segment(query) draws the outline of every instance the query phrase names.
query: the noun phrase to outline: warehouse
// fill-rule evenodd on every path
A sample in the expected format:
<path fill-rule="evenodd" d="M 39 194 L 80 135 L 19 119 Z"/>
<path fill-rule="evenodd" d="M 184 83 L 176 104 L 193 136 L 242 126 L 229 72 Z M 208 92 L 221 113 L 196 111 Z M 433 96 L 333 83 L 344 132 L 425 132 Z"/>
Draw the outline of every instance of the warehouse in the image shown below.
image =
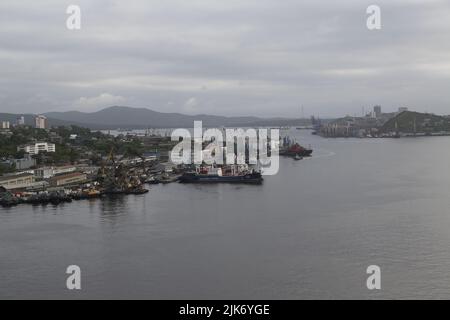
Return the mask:
<path fill-rule="evenodd" d="M 61 186 L 75 184 L 85 182 L 87 179 L 87 175 L 83 173 L 75 172 L 73 173 L 66 174 L 55 176 L 50 179 L 50 185 L 53 186 Z"/>
<path fill-rule="evenodd" d="M 35 181 L 34 175 L 29 173 L 24 173 L 20 174 L 0 177 L 0 186 L 4 186 L 3 187 L 8 190 L 17 189 L 25 189 L 25 188 L 33 186 L 33 185 Z"/>

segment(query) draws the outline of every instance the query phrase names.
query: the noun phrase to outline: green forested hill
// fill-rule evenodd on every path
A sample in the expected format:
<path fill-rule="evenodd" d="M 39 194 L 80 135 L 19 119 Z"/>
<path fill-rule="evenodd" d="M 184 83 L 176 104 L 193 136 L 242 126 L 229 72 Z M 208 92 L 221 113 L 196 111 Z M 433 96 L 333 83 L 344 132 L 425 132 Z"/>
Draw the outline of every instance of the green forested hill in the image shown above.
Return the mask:
<path fill-rule="evenodd" d="M 382 131 L 387 132 L 392 132 L 396 131 L 406 133 L 412 133 L 416 132 L 429 133 L 444 131 L 450 131 L 450 118 L 436 115 L 432 114 L 415 112 L 409 111 L 404 111 L 387 121 L 382 127 Z"/>

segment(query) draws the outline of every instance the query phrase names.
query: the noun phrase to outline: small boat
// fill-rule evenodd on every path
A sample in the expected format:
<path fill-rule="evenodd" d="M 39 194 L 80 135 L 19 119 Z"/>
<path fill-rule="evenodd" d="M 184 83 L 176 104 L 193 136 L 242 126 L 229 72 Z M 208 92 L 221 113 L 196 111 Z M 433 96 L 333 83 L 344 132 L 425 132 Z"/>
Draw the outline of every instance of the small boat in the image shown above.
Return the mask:
<path fill-rule="evenodd" d="M 86 192 L 87 198 L 91 199 L 93 198 L 97 198 L 101 196 L 102 194 L 99 190 L 93 189 L 91 189 Z"/>
<path fill-rule="evenodd" d="M 103 194 L 102 192 L 94 188 L 90 188 L 90 189 L 81 190 L 75 191 L 77 192 L 72 193 L 71 198 L 74 200 L 82 200 L 98 198 L 102 196 Z"/>

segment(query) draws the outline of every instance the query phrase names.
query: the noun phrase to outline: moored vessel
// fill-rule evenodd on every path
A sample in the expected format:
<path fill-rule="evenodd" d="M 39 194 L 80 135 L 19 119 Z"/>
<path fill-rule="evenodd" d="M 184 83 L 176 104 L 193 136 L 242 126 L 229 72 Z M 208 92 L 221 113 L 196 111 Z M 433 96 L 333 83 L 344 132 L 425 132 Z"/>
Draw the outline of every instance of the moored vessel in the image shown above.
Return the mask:
<path fill-rule="evenodd" d="M 258 171 L 250 169 L 246 166 L 233 166 L 215 167 L 213 166 L 209 167 L 201 166 L 194 171 L 185 173 L 178 179 L 182 183 L 243 183 L 258 184 L 262 183 L 263 179 L 261 173 Z"/>

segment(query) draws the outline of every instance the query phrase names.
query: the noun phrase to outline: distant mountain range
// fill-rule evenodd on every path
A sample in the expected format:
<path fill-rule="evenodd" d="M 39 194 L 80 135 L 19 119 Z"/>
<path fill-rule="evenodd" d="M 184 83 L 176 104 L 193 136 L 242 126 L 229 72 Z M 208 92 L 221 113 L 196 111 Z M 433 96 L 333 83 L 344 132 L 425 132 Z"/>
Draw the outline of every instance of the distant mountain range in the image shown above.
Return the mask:
<path fill-rule="evenodd" d="M 144 108 L 135 108 L 118 106 L 114 106 L 92 113 L 88 113 L 76 111 L 43 113 L 48 118 L 50 126 L 76 125 L 86 127 L 93 129 L 134 129 L 157 128 L 189 128 L 193 127 L 194 121 L 202 121 L 204 127 L 244 127 L 267 126 L 287 126 L 310 125 L 309 119 L 266 118 L 252 117 L 231 117 L 207 115 L 203 114 L 194 116 L 177 113 L 163 113 Z M 13 124 L 20 115 L 12 114 L 0 113 L 0 121 L 9 121 Z M 25 117 L 26 124 L 33 125 L 35 115 L 27 114 L 23 117 Z"/>

